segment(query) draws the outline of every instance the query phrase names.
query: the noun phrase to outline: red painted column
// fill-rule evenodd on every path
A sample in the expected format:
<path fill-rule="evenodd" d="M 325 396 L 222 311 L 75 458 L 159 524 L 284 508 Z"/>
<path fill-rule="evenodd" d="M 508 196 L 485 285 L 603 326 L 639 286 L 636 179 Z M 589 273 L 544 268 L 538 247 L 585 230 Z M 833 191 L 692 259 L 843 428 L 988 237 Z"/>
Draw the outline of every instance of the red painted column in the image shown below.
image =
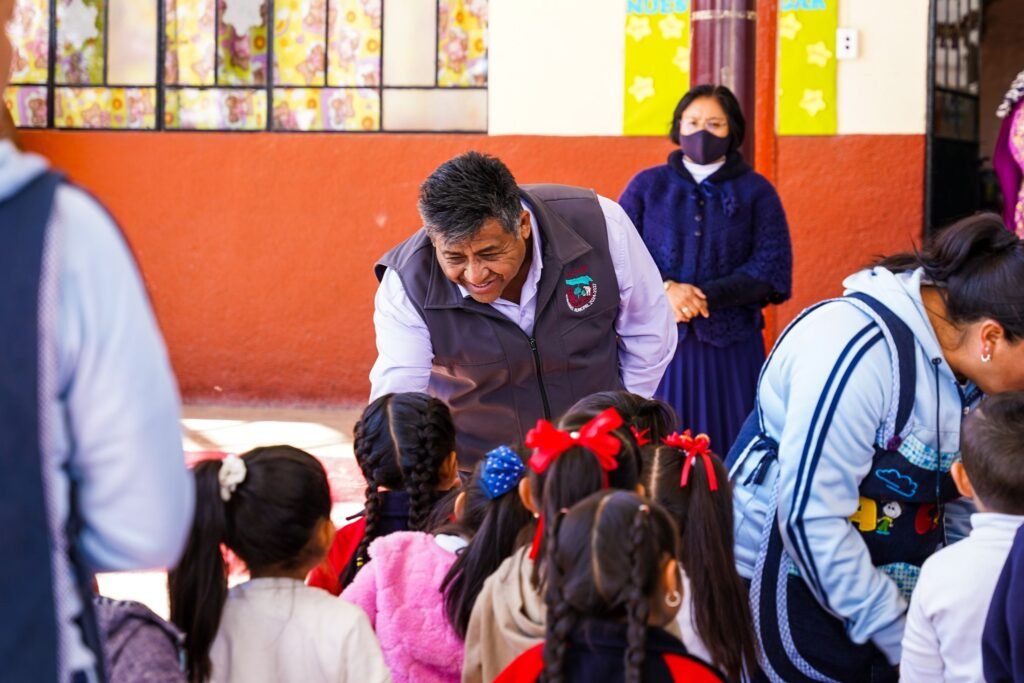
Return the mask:
<path fill-rule="evenodd" d="M 737 96 L 748 121 L 755 121 L 755 68 L 757 19 L 756 0 L 693 0 L 691 8 L 691 82 L 695 84 L 707 83 L 720 84 L 729 87 Z M 742 151 L 747 160 L 753 158 L 754 142 L 754 125 L 749 125 Z"/>

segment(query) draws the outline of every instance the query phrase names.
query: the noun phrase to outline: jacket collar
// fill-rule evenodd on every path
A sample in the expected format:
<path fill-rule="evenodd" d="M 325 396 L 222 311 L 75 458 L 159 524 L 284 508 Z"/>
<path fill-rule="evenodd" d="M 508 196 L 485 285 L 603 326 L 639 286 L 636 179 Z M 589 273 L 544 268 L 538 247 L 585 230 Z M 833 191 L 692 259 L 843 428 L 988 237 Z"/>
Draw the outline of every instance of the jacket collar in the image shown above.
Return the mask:
<path fill-rule="evenodd" d="M 728 154 L 724 165 L 707 178 L 705 182 L 716 184 L 739 177 L 753 170 L 737 150 Z M 683 156 L 682 151 L 677 149 L 670 154 L 667 162 L 670 168 L 691 184 L 697 185 L 695 180 L 683 162 Z"/>
<path fill-rule="evenodd" d="M 591 618 L 582 620 L 573 631 L 571 637 L 572 642 L 592 648 L 624 651 L 627 643 L 627 624 L 609 620 Z M 682 642 L 662 628 L 647 626 L 646 649 L 648 653 L 689 655 Z"/>

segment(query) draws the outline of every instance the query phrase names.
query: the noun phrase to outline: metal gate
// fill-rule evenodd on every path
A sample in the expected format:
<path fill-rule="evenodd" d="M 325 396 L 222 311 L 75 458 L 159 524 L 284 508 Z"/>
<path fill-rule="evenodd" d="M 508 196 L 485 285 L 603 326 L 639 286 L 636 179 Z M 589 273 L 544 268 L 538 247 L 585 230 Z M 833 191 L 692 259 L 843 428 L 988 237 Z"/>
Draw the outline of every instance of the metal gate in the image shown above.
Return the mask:
<path fill-rule="evenodd" d="M 926 149 L 925 228 L 929 232 L 978 210 L 981 196 L 979 129 L 980 49 L 983 15 L 983 0 L 932 0 L 930 5 L 928 114 Z"/>

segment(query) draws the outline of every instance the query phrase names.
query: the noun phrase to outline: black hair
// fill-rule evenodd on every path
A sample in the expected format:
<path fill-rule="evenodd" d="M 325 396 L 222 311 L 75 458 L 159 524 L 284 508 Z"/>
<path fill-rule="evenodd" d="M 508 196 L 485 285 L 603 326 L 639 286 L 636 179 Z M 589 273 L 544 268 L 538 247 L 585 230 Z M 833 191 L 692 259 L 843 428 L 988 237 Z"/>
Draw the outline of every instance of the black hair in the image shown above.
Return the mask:
<path fill-rule="evenodd" d="M 625 655 L 625 682 L 637 683 L 642 680 L 651 603 L 657 592 L 665 563 L 677 558 L 678 533 L 669 514 L 657 505 L 634 493 L 622 491 L 600 491 L 552 520 L 553 531 L 549 543 L 549 578 L 546 592 L 547 622 L 544 649 L 544 682 L 549 683 L 563 682 L 565 655 L 570 634 L 580 621 L 589 618 L 623 621 L 627 623 L 627 647 Z"/>
<path fill-rule="evenodd" d="M 525 543 L 524 533 L 531 525 L 532 517 L 521 501 L 516 486 L 492 500 L 488 499 L 480 485 L 481 461 L 464 487 L 466 498 L 462 516 L 456 524 L 466 532 L 472 531 L 469 543 L 459 554 L 443 580 L 440 590 L 443 594 L 447 619 L 461 639 L 465 639 L 473 607 L 486 579 L 498 569 L 503 562 Z"/>
<path fill-rule="evenodd" d="M 578 446 L 571 447 L 556 458 L 542 475 L 529 469 L 531 489 L 545 521 L 544 538 L 534 562 L 532 581 L 534 588 L 542 589 L 545 579 L 545 554 L 553 533 L 553 528 L 549 521 L 555 519 L 561 510 L 568 508 L 590 495 L 603 489 L 606 480 L 609 489 L 635 490 L 639 483 L 640 470 L 636 464 L 641 460 L 634 439 L 627 426 L 622 426 L 611 433 L 623 444 L 616 458 L 618 466 L 607 473 L 603 471 L 595 455 L 588 449 Z M 558 423 L 561 430 L 577 430 L 591 420 L 586 414 L 567 414 Z"/>
<path fill-rule="evenodd" d="M 260 573 L 270 570 L 292 570 L 317 562 L 325 549 L 314 542 L 317 525 L 330 517 L 331 499 L 327 476 L 320 462 L 310 454 L 290 446 L 272 446 L 254 449 L 240 456 L 245 465 L 245 478 L 235 489 L 226 503 L 222 498 L 219 477 L 223 460 L 202 460 L 193 467 L 196 489 L 196 508 L 191 531 L 184 552 L 177 566 L 169 572 L 168 585 L 171 621 L 185 633 L 189 680 L 194 683 L 207 680 L 211 676 L 210 648 L 216 635 L 228 593 L 227 574 L 221 544 L 225 545 L 245 563 L 251 573 Z"/>
<path fill-rule="evenodd" d="M 497 158 L 474 151 L 470 151 L 447 161 L 437 168 L 421 185 L 418 206 L 427 232 L 431 239 L 438 238 L 445 243 L 462 243 L 472 238 L 489 219 L 497 219 L 506 232 L 516 235 L 523 210 L 518 186 L 510 170 Z"/>
<path fill-rule="evenodd" d="M 431 513 L 437 501 L 437 492 L 441 484 L 440 469 L 455 449 L 455 429 L 448 406 L 442 401 L 422 393 L 397 393 L 380 396 L 365 409 L 354 430 L 354 455 L 367 483 L 365 494 L 365 532 L 356 551 L 342 572 L 339 580 L 343 587 L 350 583 L 368 559 L 367 551 L 370 544 L 378 535 L 377 526 L 383 501 L 382 487 L 392 491 L 407 491 L 409 498 L 408 530 L 429 531 Z"/>
<path fill-rule="evenodd" d="M 738 150 L 745 139 L 746 123 L 740 103 L 730 89 L 724 85 L 702 84 L 693 87 L 681 98 L 675 108 L 669 134 L 670 140 L 677 145 L 680 144 L 680 119 L 687 108 L 697 99 L 708 97 L 714 98 L 722 108 L 728 121 L 730 143 L 730 151 Z"/>
<path fill-rule="evenodd" d="M 1003 327 L 1007 341 L 1012 343 L 1024 337 L 1024 242 L 1007 229 L 997 214 L 981 213 L 964 219 L 942 230 L 922 249 L 890 256 L 877 261 L 874 265 L 898 273 L 923 268 L 925 282 L 935 286 L 944 300 L 947 318 L 958 328 L 989 317 Z"/>
<path fill-rule="evenodd" d="M 745 672 L 757 671 L 757 642 L 746 588 L 735 568 L 732 493 L 727 471 L 716 454 L 709 454 L 718 487 L 712 492 L 704 460 L 700 456 L 694 457 L 686 487 L 679 486 L 687 454 L 678 448 L 663 445 L 655 448 L 643 479 L 650 497 L 669 512 L 678 525 L 681 539 L 679 559 L 690 581 L 694 627 L 708 650 L 714 663 L 722 668 L 730 680 L 741 681 Z"/>
<path fill-rule="evenodd" d="M 963 465 L 975 494 L 985 507 L 993 512 L 1024 516 L 1024 392 L 1010 392 L 987 397 L 980 406 L 965 419 L 962 426 L 961 455 Z"/>
<path fill-rule="evenodd" d="M 629 427 L 634 428 L 651 443 L 657 444 L 678 428 L 678 418 L 674 409 L 667 402 L 656 399 L 648 399 L 624 390 L 609 390 L 595 393 L 585 397 L 571 407 L 568 413 L 577 413 L 593 417 L 599 414 L 608 408 L 614 408 L 622 417 Z M 638 471 L 642 471 L 643 463 L 638 461 Z M 634 442 L 640 447 L 634 437 Z"/>

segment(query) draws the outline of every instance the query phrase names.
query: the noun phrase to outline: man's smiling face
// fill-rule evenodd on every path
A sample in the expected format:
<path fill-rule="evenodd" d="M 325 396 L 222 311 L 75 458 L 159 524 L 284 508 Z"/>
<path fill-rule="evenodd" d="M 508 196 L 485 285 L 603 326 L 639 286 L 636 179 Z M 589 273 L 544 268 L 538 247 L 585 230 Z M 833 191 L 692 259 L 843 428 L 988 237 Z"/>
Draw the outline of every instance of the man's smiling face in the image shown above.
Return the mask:
<path fill-rule="evenodd" d="M 511 233 L 505 230 L 497 218 L 488 219 L 471 238 L 456 243 L 446 242 L 436 237 L 434 244 L 438 261 L 446 277 L 451 281 L 465 288 L 473 299 L 484 304 L 490 304 L 497 300 L 511 281 L 515 278 L 523 266 L 531 230 L 530 213 L 523 211 L 515 233 Z"/>

